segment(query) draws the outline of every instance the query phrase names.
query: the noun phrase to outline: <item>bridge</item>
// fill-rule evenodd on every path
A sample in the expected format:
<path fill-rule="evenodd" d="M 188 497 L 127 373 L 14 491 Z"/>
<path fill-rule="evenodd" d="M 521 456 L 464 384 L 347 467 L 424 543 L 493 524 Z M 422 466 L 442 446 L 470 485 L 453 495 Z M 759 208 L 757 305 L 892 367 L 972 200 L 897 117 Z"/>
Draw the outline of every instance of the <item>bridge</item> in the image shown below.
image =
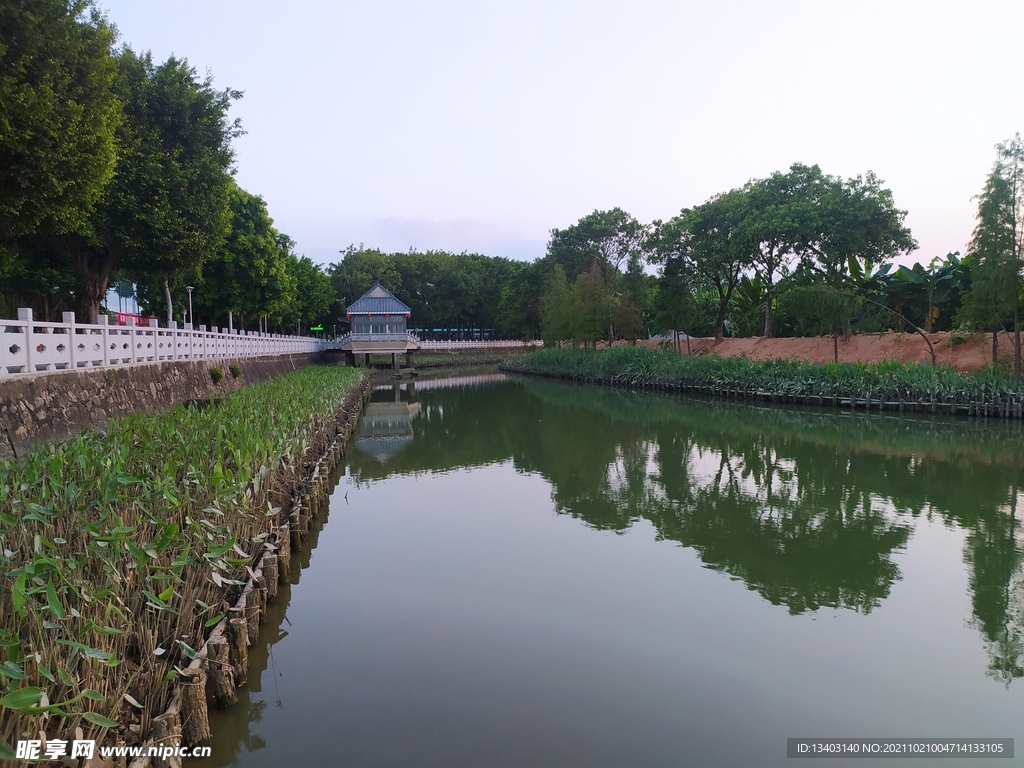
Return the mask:
<path fill-rule="evenodd" d="M 161 328 L 155 319 L 145 326 L 137 326 L 129 316 L 126 325 L 114 325 L 102 314 L 97 324 L 79 323 L 74 312 L 64 312 L 60 322 L 39 321 L 30 308 L 18 309 L 18 319 L 0 319 L 0 380 L 22 376 L 100 368 L 117 368 L 181 360 L 219 360 L 315 354 L 325 352 L 348 352 L 355 363 L 355 354 L 405 354 L 407 363 L 411 365 L 413 351 L 459 351 L 513 348 L 534 344 L 511 340 L 455 341 L 422 340 L 402 328 L 401 332 L 353 332 L 331 339 L 276 334 L 184 324 L 180 327 L 173 320 Z"/>

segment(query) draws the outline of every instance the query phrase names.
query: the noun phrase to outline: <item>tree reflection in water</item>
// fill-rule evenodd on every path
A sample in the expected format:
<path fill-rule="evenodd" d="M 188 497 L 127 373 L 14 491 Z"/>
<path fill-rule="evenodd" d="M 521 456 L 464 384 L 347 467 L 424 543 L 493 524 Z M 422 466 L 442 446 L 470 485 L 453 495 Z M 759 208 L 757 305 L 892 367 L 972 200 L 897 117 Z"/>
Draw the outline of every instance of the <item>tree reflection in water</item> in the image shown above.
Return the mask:
<path fill-rule="evenodd" d="M 694 549 L 706 566 L 738 579 L 773 604 L 798 614 L 828 606 L 867 613 L 882 603 L 901 574 L 892 555 L 908 544 L 917 516 L 936 517 L 967 532 L 964 558 L 969 567 L 974 621 L 988 648 L 991 676 L 1007 683 L 1024 674 L 1024 583 L 1017 517 L 1021 440 L 1021 425 L 892 415 L 838 414 L 820 410 L 758 406 L 581 387 L 534 379 L 494 383 L 493 376 L 476 386 L 465 378 L 458 387 L 417 392 L 415 385 L 379 392 L 375 400 L 412 402 L 410 440 L 388 457 L 355 451 L 348 461 L 355 482 L 372 483 L 395 474 L 416 474 L 511 461 L 519 472 L 541 474 L 551 485 L 555 509 L 596 529 L 623 532 L 639 519 L 651 522 L 660 538 Z"/>

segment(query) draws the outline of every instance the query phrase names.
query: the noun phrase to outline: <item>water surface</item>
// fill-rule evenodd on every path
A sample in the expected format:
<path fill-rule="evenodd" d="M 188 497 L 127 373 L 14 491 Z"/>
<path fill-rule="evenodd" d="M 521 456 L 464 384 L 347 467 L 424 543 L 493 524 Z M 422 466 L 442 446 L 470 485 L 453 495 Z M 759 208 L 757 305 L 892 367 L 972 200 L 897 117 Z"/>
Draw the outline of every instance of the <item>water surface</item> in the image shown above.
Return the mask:
<path fill-rule="evenodd" d="M 212 716 L 214 757 L 202 766 L 689 766 L 786 765 L 786 737 L 1016 737 L 1024 750 L 1024 586 L 1018 506 L 1022 440 L 1019 425 L 765 407 L 591 388 L 491 375 L 427 381 L 376 391 L 327 516 L 264 626 L 239 706 Z M 969 765 L 969 761 L 918 759 L 916 765 Z"/>

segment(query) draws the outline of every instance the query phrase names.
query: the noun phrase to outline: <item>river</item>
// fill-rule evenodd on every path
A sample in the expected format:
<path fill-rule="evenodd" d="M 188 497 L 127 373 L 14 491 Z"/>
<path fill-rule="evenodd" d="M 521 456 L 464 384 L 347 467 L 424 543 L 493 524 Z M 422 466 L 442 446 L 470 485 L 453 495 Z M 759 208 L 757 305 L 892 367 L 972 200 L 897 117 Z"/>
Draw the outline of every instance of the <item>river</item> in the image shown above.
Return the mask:
<path fill-rule="evenodd" d="M 1015 737 L 1024 750 L 1024 546 L 1018 510 L 1023 442 L 1019 424 L 763 406 L 594 388 L 490 373 L 391 386 L 376 391 L 329 507 L 267 617 L 238 706 L 211 714 L 213 757 L 194 766 L 783 766 L 787 737 Z M 915 765 L 998 765 L 1006 762 L 925 759 Z"/>

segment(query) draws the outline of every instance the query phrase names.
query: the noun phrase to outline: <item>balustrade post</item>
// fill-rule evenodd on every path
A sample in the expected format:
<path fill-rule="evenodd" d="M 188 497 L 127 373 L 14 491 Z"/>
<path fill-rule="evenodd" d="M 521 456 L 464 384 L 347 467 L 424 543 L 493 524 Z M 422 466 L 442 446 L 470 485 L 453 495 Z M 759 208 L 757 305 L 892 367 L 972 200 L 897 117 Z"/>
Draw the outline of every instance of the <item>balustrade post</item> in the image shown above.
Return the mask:
<path fill-rule="evenodd" d="M 102 339 L 103 357 L 103 367 L 108 367 L 110 364 L 110 345 L 109 322 L 109 318 L 105 313 L 98 316 L 98 325 L 101 326 L 100 331 L 100 335 Z"/>
<path fill-rule="evenodd" d="M 134 364 L 138 362 L 138 355 L 137 351 L 138 343 L 138 338 L 136 330 L 136 318 L 132 317 L 127 317 L 127 325 L 129 333 L 129 340 L 131 352 L 131 363 Z"/>
<path fill-rule="evenodd" d="M 27 322 L 25 329 L 24 348 L 26 351 L 26 372 L 34 372 L 34 350 L 31 343 L 32 339 L 32 334 L 33 310 L 30 308 L 19 308 L 18 313 L 18 320 Z"/>
<path fill-rule="evenodd" d="M 175 360 L 179 359 L 177 343 L 178 345 L 177 322 L 173 320 L 169 321 L 167 326 L 170 334 L 170 344 L 171 348 L 170 353 L 170 359 Z"/>
<path fill-rule="evenodd" d="M 63 322 L 69 325 L 68 331 L 69 357 L 69 369 L 77 369 L 76 333 L 75 324 L 75 312 L 62 312 L 62 318 Z"/>

